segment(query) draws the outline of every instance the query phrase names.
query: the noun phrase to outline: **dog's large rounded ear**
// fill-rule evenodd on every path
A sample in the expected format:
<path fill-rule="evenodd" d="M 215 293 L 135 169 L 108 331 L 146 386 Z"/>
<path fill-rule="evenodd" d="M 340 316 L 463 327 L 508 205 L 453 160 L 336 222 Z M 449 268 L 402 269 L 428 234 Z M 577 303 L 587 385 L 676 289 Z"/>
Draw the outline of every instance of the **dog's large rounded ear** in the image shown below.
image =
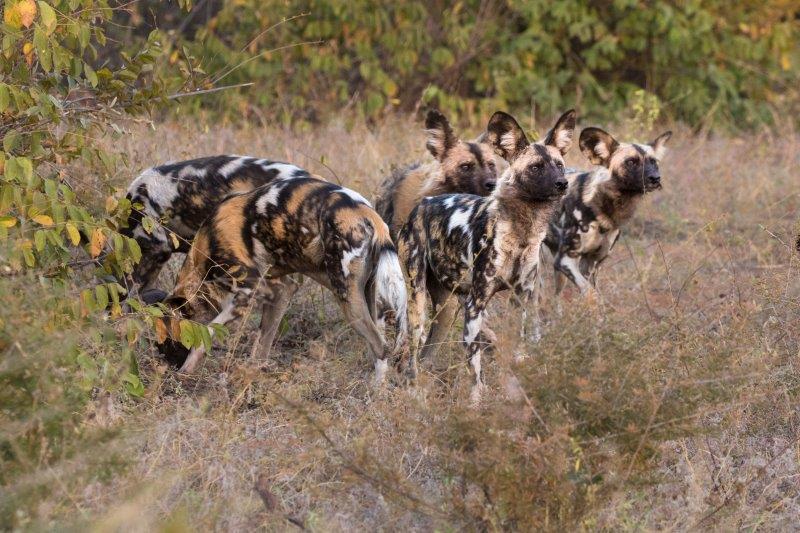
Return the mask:
<path fill-rule="evenodd" d="M 458 141 L 448 120 L 440 111 L 431 108 L 426 115 L 425 126 L 428 137 L 426 147 L 435 158 L 442 161 L 450 149 L 453 148 Z"/>
<path fill-rule="evenodd" d="M 576 124 L 576 111 L 573 109 L 564 113 L 545 137 L 543 144 L 557 148 L 563 155 L 570 149 L 573 141 Z"/>
<path fill-rule="evenodd" d="M 654 151 L 656 159 L 661 159 L 666 152 L 667 151 L 666 146 L 667 141 L 672 137 L 672 131 L 666 131 L 660 135 L 653 141 L 650 144 Z"/>
<path fill-rule="evenodd" d="M 524 132 L 515 119 L 510 115 L 501 111 L 497 111 L 492 116 L 489 121 L 483 142 L 490 144 L 498 155 L 510 163 L 519 156 L 530 144 Z"/>
<path fill-rule="evenodd" d="M 618 148 L 620 144 L 609 134 L 600 128 L 592 127 L 584 129 L 581 133 L 579 141 L 579 145 L 582 152 L 593 164 L 600 165 L 608 167 L 611 157 Z"/>

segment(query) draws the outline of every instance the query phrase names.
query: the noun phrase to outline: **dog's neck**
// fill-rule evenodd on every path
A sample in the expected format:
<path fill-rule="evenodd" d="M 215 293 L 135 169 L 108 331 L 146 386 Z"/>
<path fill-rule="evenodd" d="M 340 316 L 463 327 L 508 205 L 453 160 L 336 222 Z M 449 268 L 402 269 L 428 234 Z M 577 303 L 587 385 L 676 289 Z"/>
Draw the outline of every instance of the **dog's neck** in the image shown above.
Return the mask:
<path fill-rule="evenodd" d="M 491 197 L 495 203 L 493 210 L 498 221 L 506 223 L 521 240 L 530 240 L 530 238 L 542 238 L 546 232 L 548 223 L 561 203 L 560 197 L 547 200 L 535 201 L 528 201 L 513 197 L 498 195 Z"/>
<path fill-rule="evenodd" d="M 645 195 L 644 191 L 630 191 L 620 190 L 612 178 L 608 169 L 603 168 L 593 171 L 590 175 L 587 191 L 582 200 L 587 206 L 591 208 L 600 223 L 608 230 L 617 229 L 633 217 L 634 212 Z"/>

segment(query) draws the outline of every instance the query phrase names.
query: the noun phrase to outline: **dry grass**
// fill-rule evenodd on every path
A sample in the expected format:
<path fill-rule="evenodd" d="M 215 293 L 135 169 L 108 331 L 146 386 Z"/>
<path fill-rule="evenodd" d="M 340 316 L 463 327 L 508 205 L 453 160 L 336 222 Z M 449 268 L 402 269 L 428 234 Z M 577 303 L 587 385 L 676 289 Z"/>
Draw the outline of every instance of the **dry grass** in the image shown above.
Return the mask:
<path fill-rule="evenodd" d="M 151 352 L 138 354 L 148 390 L 143 401 L 114 398 L 112 424 L 120 431 L 114 442 L 127 462 L 108 479 L 56 484 L 34 519 L 39 523 L 93 523 L 102 530 L 157 527 L 286 530 L 300 524 L 312 530 L 552 529 L 578 526 L 590 529 L 784 529 L 796 524 L 800 508 L 800 462 L 797 365 L 800 352 L 798 259 L 792 248 L 800 202 L 795 171 L 800 163 L 800 135 L 694 139 L 679 128 L 662 169 L 666 188 L 645 202 L 600 274 L 605 319 L 568 291 L 563 318 L 550 313 L 546 335 L 523 364 L 513 365 L 508 356 L 514 326 L 499 297 L 491 324 L 502 333 L 499 349 L 486 365 L 491 392 L 480 411 L 465 409 L 468 379 L 457 327 L 436 361 L 426 361 L 417 388 L 390 387 L 378 395 L 364 385 L 370 369 L 361 340 L 347 327 L 329 295 L 309 281 L 293 305 L 268 372 L 253 371 L 246 358 L 249 328 L 237 330 L 194 379 L 179 381 Z M 424 140 L 418 124 L 399 118 L 373 128 L 334 124 L 303 134 L 262 127 L 238 128 L 171 122 L 135 131 L 120 141 L 131 163 L 115 180 L 121 187 L 145 166 L 215 153 L 236 153 L 286 159 L 371 196 L 391 167 L 422 157 Z M 586 165 L 574 148 L 569 162 Z"/>

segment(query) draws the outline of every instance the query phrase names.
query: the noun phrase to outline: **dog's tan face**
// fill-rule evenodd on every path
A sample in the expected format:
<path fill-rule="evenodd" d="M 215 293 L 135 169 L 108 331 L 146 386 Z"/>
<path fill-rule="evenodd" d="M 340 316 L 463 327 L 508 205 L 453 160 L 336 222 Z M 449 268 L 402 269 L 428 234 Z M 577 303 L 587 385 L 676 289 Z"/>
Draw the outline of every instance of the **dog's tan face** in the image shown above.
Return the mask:
<path fill-rule="evenodd" d="M 522 129 L 513 117 L 503 112 L 494 113 L 487 129 L 487 138 L 498 154 L 509 162 L 510 166 L 503 175 L 498 186 L 498 195 L 530 201 L 546 201 L 562 196 L 567 188 L 563 156 L 571 146 L 574 133 L 576 118 L 575 110 L 571 110 L 560 117 L 542 141 L 533 144 L 529 143 Z"/>
<path fill-rule="evenodd" d="M 669 131 L 665 132 L 649 144 L 625 143 L 620 143 L 609 134 L 600 128 L 591 127 L 582 130 L 579 143 L 582 151 L 593 164 L 604 166 L 609 169 L 613 183 L 620 192 L 643 194 L 662 188 L 659 163 L 666 150 L 666 143 L 673 134 Z"/>
<path fill-rule="evenodd" d="M 497 171 L 492 147 L 483 142 L 469 142 L 460 140 L 454 133 L 447 119 L 439 111 L 433 110 L 428 112 L 425 124 L 428 135 L 426 146 L 431 153 L 441 164 L 445 185 L 448 190 L 457 191 L 462 193 L 486 196 L 494 190 L 497 180 Z"/>

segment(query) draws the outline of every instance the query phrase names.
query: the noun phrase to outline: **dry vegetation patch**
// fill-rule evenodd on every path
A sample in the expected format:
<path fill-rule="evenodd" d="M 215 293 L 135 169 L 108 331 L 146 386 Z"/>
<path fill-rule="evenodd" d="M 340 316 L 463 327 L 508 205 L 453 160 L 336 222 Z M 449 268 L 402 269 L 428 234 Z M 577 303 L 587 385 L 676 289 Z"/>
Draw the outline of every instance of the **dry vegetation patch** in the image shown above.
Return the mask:
<path fill-rule="evenodd" d="M 784 528 L 794 524 L 800 510 L 798 427 L 798 259 L 793 247 L 800 201 L 795 171 L 800 161 L 800 135 L 757 135 L 746 138 L 696 138 L 679 128 L 662 168 L 664 189 L 647 198 L 600 273 L 601 306 L 586 305 L 568 290 L 561 317 L 546 300 L 546 334 L 523 363 L 512 363 L 515 320 L 498 296 L 490 320 L 501 339 L 485 365 L 490 392 L 480 410 L 467 409 L 468 377 L 457 323 L 446 348 L 434 360 L 422 362 L 420 382 L 412 389 L 394 385 L 377 394 L 366 385 L 370 369 L 362 341 L 344 322 L 331 297 L 310 281 L 303 286 L 286 318 L 270 367 L 260 371 L 246 359 L 255 315 L 212 356 L 196 377 L 180 380 L 149 349 L 135 353 L 147 389 L 142 401 L 115 397 L 109 422 L 116 459 L 103 478 L 86 469 L 51 489 L 26 519 L 45 525 L 50 520 L 97 522 L 105 528 L 169 524 L 188 527 L 338 530 L 596 528 Z M 159 124 L 153 129 L 135 129 L 123 141 L 131 163 L 116 180 L 122 188 L 139 170 L 156 163 L 218 153 L 236 153 L 284 159 L 371 196 L 392 166 L 412 162 L 424 153 L 424 140 L 418 124 L 397 118 L 375 126 L 334 124 L 301 134 L 269 127 L 229 128 L 201 122 Z M 77 178 L 88 192 L 99 185 L 89 175 Z M 574 149 L 568 162 L 579 167 L 586 164 Z M 78 463 L 96 451 L 84 450 L 72 455 Z"/>

